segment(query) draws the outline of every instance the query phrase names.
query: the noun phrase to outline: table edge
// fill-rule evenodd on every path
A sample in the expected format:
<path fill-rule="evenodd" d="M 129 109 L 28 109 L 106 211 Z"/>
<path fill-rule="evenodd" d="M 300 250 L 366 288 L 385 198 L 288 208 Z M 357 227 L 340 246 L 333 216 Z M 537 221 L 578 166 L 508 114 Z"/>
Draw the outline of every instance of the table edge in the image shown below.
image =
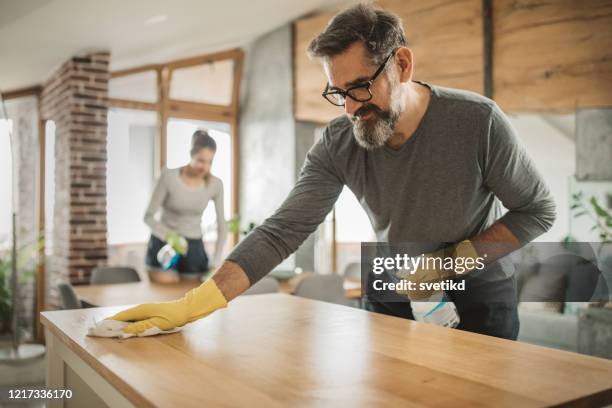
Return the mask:
<path fill-rule="evenodd" d="M 155 408 L 155 405 L 143 395 L 124 381 L 118 376 L 99 362 L 94 356 L 89 353 L 68 336 L 51 321 L 45 316 L 45 312 L 41 312 L 41 317 L 40 322 L 45 327 L 74 353 L 90 367 L 117 390 L 122 395 L 137 406 L 141 406 Z"/>

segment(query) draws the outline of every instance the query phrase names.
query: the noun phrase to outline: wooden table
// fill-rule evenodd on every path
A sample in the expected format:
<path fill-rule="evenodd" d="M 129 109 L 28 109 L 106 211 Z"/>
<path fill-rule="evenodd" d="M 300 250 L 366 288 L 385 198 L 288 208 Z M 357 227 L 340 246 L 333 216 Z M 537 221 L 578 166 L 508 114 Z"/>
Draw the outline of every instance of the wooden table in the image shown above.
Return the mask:
<path fill-rule="evenodd" d="M 197 281 L 182 281 L 178 283 L 164 284 L 157 284 L 148 282 L 96 285 L 83 285 L 74 287 L 76 293 L 80 300 L 85 302 L 88 306 L 113 306 L 124 305 L 128 303 L 133 304 L 174 300 L 181 297 L 189 290 L 201 284 L 201 282 Z M 360 282 L 345 280 L 344 282 L 345 296 L 349 299 L 359 299 L 361 296 L 361 286 Z M 282 293 L 292 294 L 300 279 L 298 274 L 298 277 L 280 283 L 280 289 Z M 304 276 L 309 275 L 305 272 Z"/>
<path fill-rule="evenodd" d="M 281 294 L 239 297 L 226 308 L 189 325 L 179 334 L 122 340 L 85 337 L 86 327 L 94 319 L 110 315 L 121 308 L 105 308 L 44 312 L 42 318 L 48 343 L 48 388 L 70 388 L 80 401 L 73 400 L 74 406 L 93 408 L 102 401 L 113 407 L 194 407 L 213 406 L 236 407 L 374 407 L 423 406 L 458 407 L 468 406 L 529 407 L 565 404 L 569 406 L 599 406 L 612 402 L 612 361 L 449 329 L 337 305 Z"/>
<path fill-rule="evenodd" d="M 201 284 L 199 280 L 189 280 L 176 283 L 163 284 L 159 284 L 147 282 L 95 285 L 83 285 L 74 287 L 76 293 L 80 300 L 89 305 L 96 306 L 115 306 L 129 304 L 136 304 L 152 302 L 158 302 L 175 300 L 181 297 L 189 290 Z"/>

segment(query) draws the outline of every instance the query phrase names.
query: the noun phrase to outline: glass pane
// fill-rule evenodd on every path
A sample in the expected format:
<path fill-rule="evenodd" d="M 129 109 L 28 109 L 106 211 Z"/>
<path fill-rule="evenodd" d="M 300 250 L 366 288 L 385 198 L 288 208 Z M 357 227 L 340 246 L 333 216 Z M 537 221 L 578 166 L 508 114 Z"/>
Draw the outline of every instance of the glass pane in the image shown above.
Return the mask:
<path fill-rule="evenodd" d="M 173 71 L 170 84 L 170 99 L 179 100 L 204 103 L 227 106 L 231 104 L 232 98 L 233 72 L 233 60 L 222 60 L 192 67 L 178 69 Z"/>
<path fill-rule="evenodd" d="M 170 119 L 168 123 L 167 136 L 167 155 L 166 162 L 168 168 L 176 168 L 188 164 L 190 160 L 191 137 L 196 129 L 207 129 L 217 145 L 217 151 L 215 155 L 211 172 L 222 180 L 224 189 L 224 212 L 226 221 L 231 217 L 232 187 L 232 148 L 230 130 L 230 126 L 225 123 L 198 121 L 178 119 Z M 202 221 L 203 236 L 208 254 L 213 254 L 217 235 L 215 210 L 214 203 L 209 203 L 203 214 Z"/>
<path fill-rule="evenodd" d="M 548 188 L 551 196 L 556 204 L 556 219 L 553 225 L 548 231 L 537 237 L 534 241 L 547 242 L 558 242 L 568 235 L 569 231 L 571 216 L 569 205 L 569 192 L 568 179 L 576 173 L 576 156 L 575 115 L 543 113 L 523 113 L 508 115 L 508 119 Z M 551 146 L 554 146 L 554 154 L 551 154 Z"/>
<path fill-rule="evenodd" d="M 53 251 L 54 208 L 55 200 L 55 134 L 56 126 L 54 121 L 48 120 L 45 124 L 45 191 L 44 199 L 45 223 L 45 255 L 51 255 Z"/>
<path fill-rule="evenodd" d="M 12 240 L 11 235 L 12 229 L 11 225 L 12 201 L 12 167 L 11 152 L 9 134 L 9 127 L 12 127 L 12 120 L 0 119 L 0 202 L 2 211 L 0 211 L 0 251 L 10 247 Z"/>
<path fill-rule="evenodd" d="M 112 98 L 154 103 L 157 102 L 157 71 L 146 71 L 141 73 L 114 78 L 109 81 L 109 97 Z"/>
<path fill-rule="evenodd" d="M 360 262 L 361 252 L 361 242 L 366 242 L 375 241 L 375 235 L 369 219 L 367 215 L 354 195 L 347 187 L 344 187 L 335 206 L 336 216 L 336 234 L 337 256 L 337 270 L 341 275 L 349 263 Z"/>
<path fill-rule="evenodd" d="M 157 113 L 122 109 L 113 109 L 109 111 L 107 150 L 108 154 L 107 173 L 107 198 L 108 238 L 109 244 L 136 242 L 145 242 L 150 234 L 149 228 L 143 223 L 143 217 L 153 189 L 155 163 L 155 141 L 157 137 Z"/>

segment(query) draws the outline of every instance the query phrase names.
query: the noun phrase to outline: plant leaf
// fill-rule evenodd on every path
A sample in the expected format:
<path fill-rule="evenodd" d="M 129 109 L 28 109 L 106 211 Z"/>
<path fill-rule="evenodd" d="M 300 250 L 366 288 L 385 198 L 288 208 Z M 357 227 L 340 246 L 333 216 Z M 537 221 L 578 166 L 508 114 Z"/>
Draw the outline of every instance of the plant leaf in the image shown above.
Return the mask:
<path fill-rule="evenodd" d="M 605 209 L 600 206 L 595 197 L 591 197 L 590 202 L 595 212 L 598 216 L 606 219 L 610 219 L 612 217 L 611 216 Z"/>

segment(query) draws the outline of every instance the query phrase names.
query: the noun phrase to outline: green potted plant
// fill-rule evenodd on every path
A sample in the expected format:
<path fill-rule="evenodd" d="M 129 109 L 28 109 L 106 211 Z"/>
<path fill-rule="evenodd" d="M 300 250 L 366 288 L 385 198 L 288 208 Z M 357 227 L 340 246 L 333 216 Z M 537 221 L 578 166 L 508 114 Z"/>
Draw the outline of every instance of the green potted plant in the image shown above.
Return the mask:
<path fill-rule="evenodd" d="M 4 337 L 10 330 L 11 314 L 11 294 L 9 284 L 9 278 L 11 269 L 11 265 L 10 261 L 0 258 L 0 337 Z"/>
<path fill-rule="evenodd" d="M 595 197 L 591 197 L 586 201 L 582 192 L 579 192 L 572 195 L 572 204 L 570 208 L 574 213 L 574 218 L 587 217 L 591 220 L 592 224 L 590 231 L 596 231 L 600 240 L 601 244 L 598 249 L 598 258 L 599 258 L 604 247 L 608 244 L 612 243 L 612 214 L 601 205 Z M 610 195 L 608 195 L 608 200 L 610 200 Z"/>
<path fill-rule="evenodd" d="M 238 234 L 245 236 L 254 230 L 258 225 L 254 222 L 249 222 L 246 229 L 241 229 L 241 219 L 240 215 L 236 215 L 229 220 L 228 221 L 228 228 L 231 233 Z"/>
<path fill-rule="evenodd" d="M 12 309 L 12 293 L 10 280 L 12 271 L 12 256 L 10 252 L 4 253 L 0 252 L 0 336 L 5 336 L 11 331 Z M 43 242 L 41 238 L 36 245 L 31 245 L 21 250 L 20 255 L 17 259 L 17 270 L 19 270 L 18 278 L 20 284 L 24 284 L 30 282 L 34 279 L 36 265 L 31 263 L 36 257 L 36 253 L 42 248 Z"/>

